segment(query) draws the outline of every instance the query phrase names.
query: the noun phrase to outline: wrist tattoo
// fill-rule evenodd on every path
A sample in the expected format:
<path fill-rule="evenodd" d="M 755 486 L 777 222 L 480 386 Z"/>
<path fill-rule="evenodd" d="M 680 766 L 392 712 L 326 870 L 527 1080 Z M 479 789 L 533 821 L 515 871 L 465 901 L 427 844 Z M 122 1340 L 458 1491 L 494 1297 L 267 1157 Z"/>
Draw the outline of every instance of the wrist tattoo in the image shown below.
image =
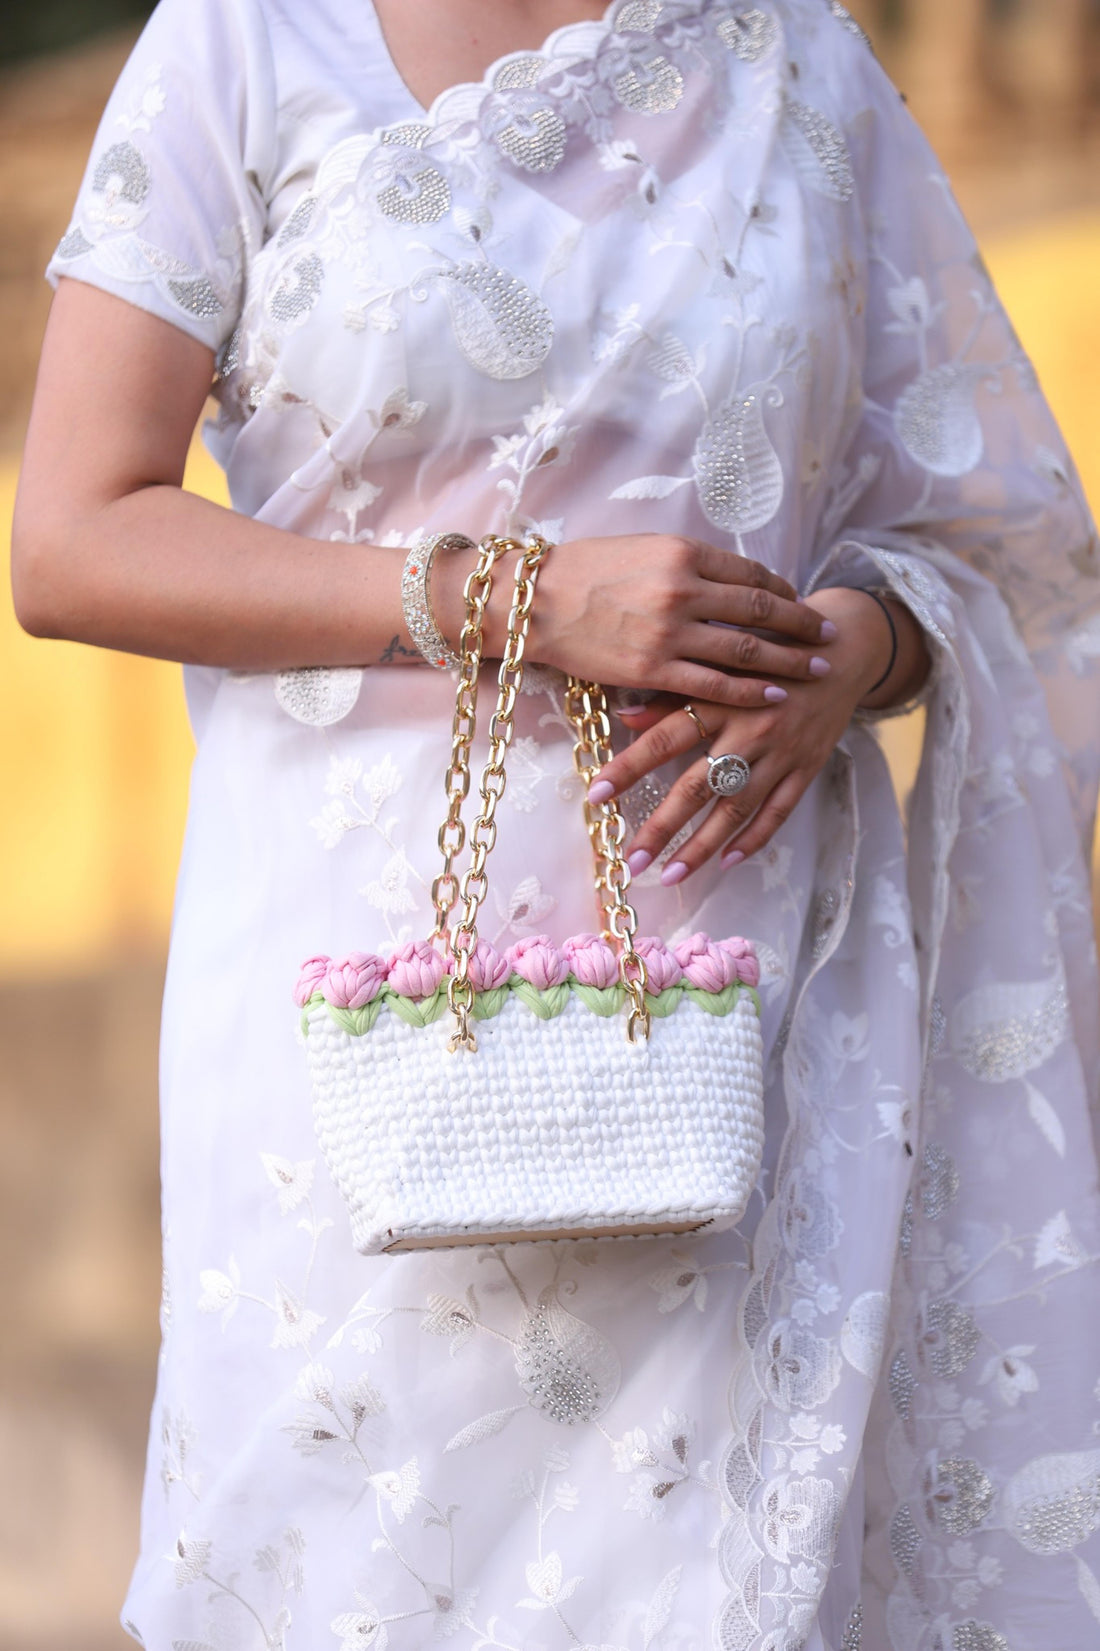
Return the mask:
<path fill-rule="evenodd" d="M 401 641 L 399 635 L 395 635 L 389 644 L 380 655 L 379 664 L 384 665 L 392 664 L 401 661 L 409 661 L 417 663 L 423 663 L 422 657 L 418 649 L 405 646 Z"/>

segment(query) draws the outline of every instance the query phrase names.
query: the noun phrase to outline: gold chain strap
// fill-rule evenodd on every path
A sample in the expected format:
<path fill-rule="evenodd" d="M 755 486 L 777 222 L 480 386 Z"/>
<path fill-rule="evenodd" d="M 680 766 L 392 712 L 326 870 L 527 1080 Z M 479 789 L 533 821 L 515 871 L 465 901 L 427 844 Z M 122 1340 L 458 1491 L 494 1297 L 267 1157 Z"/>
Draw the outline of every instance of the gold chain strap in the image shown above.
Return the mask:
<path fill-rule="evenodd" d="M 465 617 L 459 645 L 460 665 L 453 722 L 451 762 L 444 776 L 448 810 L 438 834 L 438 845 L 443 858 L 443 871 L 433 882 L 431 894 L 437 922 L 431 938 L 433 942 L 448 942 L 450 915 L 459 896 L 459 883 L 453 869 L 456 856 L 461 853 L 467 839 L 461 811 L 470 786 L 469 756 L 475 733 L 479 675 L 482 663 L 484 616 L 492 590 L 493 571 L 496 561 L 510 550 L 522 551 L 525 547 L 517 541 L 489 535 L 479 543 L 477 564 L 464 585 Z"/>
<path fill-rule="evenodd" d="M 650 1035 L 651 1017 L 646 1003 L 647 969 L 634 944 L 639 918 L 627 897 L 632 875 L 622 853 L 627 825 L 615 798 L 594 806 L 585 799 L 585 817 L 595 862 L 595 887 L 599 908 L 606 919 L 609 938 L 619 951 L 620 978 L 631 1005 L 627 1034 L 632 1043 Z M 575 730 L 574 767 L 587 793 L 597 771 L 610 761 L 613 754 L 606 696 L 602 686 L 569 677 L 566 692 L 566 713 Z"/>
<path fill-rule="evenodd" d="M 471 860 L 462 878 L 460 895 L 464 907 L 458 925 L 449 936 L 452 969 L 448 985 L 448 1002 L 457 1024 L 449 1045 L 451 1050 L 476 1050 L 477 1042 L 469 1022 L 475 993 L 469 978 L 469 961 L 477 945 L 477 917 L 488 890 L 486 863 L 497 838 L 496 809 L 506 786 L 506 755 L 514 733 L 514 707 L 523 680 L 525 650 L 539 567 L 551 548 L 543 539 L 533 536 L 522 550 L 515 568 L 513 597 L 503 658 L 498 675 L 498 701 L 489 726 L 489 753 L 480 782 L 481 808 L 471 831 Z M 510 548 L 515 541 L 501 541 L 502 549 Z"/>
<path fill-rule="evenodd" d="M 474 998 L 468 963 L 477 946 L 477 918 L 488 891 L 486 864 L 497 839 L 496 809 L 506 786 L 506 756 L 514 734 L 514 710 L 523 679 L 525 652 L 539 568 L 552 547 L 534 534 L 525 545 L 514 539 L 489 536 L 480 542 L 478 562 L 465 587 L 466 615 L 460 642 L 461 661 L 452 734 L 452 760 L 444 778 L 449 811 L 437 837 L 444 864 L 431 889 L 437 924 L 431 939 L 445 944 L 452 963 L 447 996 L 456 1025 L 449 1049 L 476 1050 L 477 1043 L 470 1021 Z M 597 899 L 612 943 L 618 945 L 620 977 L 631 1004 L 627 1033 L 632 1043 L 649 1035 L 651 1021 L 645 998 L 648 971 L 634 944 L 639 921 L 626 896 L 632 878 L 621 852 L 627 829 L 616 800 L 597 805 L 585 804 L 585 817 L 594 856 Z M 489 752 L 480 784 L 481 807 L 471 833 L 471 860 L 459 884 L 453 866 L 467 839 L 461 811 L 470 786 L 470 752 L 475 731 L 479 672 L 482 663 L 484 618 L 497 559 L 512 551 L 518 552 L 505 650 L 498 676 L 498 700 L 489 727 Z M 575 729 L 574 766 L 587 791 L 595 772 L 611 759 L 611 734 L 605 693 L 599 685 L 568 678 L 565 710 Z M 457 927 L 451 930 L 450 916 L 459 898 L 464 906 Z"/>

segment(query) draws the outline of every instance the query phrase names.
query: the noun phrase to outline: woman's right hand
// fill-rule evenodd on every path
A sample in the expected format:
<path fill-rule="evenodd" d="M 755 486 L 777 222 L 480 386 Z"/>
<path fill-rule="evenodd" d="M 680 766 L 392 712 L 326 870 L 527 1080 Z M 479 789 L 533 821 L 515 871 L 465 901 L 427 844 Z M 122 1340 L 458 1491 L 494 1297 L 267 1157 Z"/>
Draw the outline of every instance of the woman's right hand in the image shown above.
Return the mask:
<path fill-rule="evenodd" d="M 732 706 L 758 705 L 782 697 L 774 690 L 782 680 L 804 681 L 827 674 L 829 664 L 820 651 L 836 634 L 834 625 L 798 599 L 793 586 L 757 562 L 695 540 L 655 534 L 577 539 L 555 546 L 540 568 L 527 657 L 585 679 L 625 688 L 651 689 Z M 501 657 L 505 640 L 511 581 L 500 563 L 486 620 L 486 656 Z M 441 615 L 445 604 L 457 639 L 461 596 L 439 590 Z"/>

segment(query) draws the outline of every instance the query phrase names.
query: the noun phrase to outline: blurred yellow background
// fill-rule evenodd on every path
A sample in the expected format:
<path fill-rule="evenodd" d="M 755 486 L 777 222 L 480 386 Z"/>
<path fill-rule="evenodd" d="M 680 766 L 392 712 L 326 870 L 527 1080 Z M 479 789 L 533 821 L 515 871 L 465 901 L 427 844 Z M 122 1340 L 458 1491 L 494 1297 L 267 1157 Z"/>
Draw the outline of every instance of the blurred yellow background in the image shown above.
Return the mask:
<path fill-rule="evenodd" d="M 6 1651 L 123 1651 L 117 1613 L 136 1543 L 141 1464 L 155 1365 L 159 1271 L 156 1138 L 156 1044 L 158 1003 L 192 750 L 177 667 L 26 638 L 0 601 L 0 1126 L 0 1270 L 5 1306 L 4 1358 L 0 1362 L 0 1646 Z M 949 164 L 1008 307 L 1032 356 L 1079 464 L 1095 508 L 1100 509 L 1100 304 L 1100 5 L 1088 0 L 853 0 L 857 11 Z M 0 68 L 0 338 L 0 542 L 5 552 L 23 430 L 47 300 L 40 273 L 68 214 L 99 113 L 133 30 L 94 35 L 76 48 Z M 186 485 L 223 500 L 223 480 L 196 440 Z M 916 730 L 892 725 L 888 736 L 901 789 L 915 757 Z M 76 17 L 85 36 L 94 0 L 40 0 L 41 14 Z M 116 19 L 141 10 L 140 0 L 111 0 Z"/>

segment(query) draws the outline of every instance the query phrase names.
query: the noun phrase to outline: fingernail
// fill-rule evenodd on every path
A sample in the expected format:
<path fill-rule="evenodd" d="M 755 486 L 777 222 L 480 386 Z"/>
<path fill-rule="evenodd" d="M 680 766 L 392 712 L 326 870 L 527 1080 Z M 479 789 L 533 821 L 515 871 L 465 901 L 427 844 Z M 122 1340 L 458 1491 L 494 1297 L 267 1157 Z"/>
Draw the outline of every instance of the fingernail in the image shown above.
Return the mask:
<path fill-rule="evenodd" d="M 636 850 L 627 858 L 627 864 L 632 876 L 639 876 L 649 868 L 653 861 L 653 855 L 643 850 Z"/>
<path fill-rule="evenodd" d="M 615 793 L 614 785 L 606 780 L 597 780 L 588 788 L 587 799 L 592 806 L 597 806 L 610 799 Z"/>
<path fill-rule="evenodd" d="M 839 633 L 835 623 L 829 620 L 824 620 L 821 627 L 821 640 L 827 642 L 834 640 Z"/>
<path fill-rule="evenodd" d="M 613 710 L 613 714 L 622 719 L 628 719 L 641 716 L 647 712 L 648 706 L 644 704 L 631 705 L 625 706 Z"/>
<path fill-rule="evenodd" d="M 830 662 L 819 656 L 813 656 L 809 663 L 809 671 L 812 676 L 817 677 L 822 677 L 830 672 L 831 668 Z"/>
<path fill-rule="evenodd" d="M 728 870 L 733 868 L 744 861 L 745 857 L 744 853 L 740 850 L 734 849 L 723 855 L 720 861 L 721 870 Z"/>
<path fill-rule="evenodd" d="M 767 686 L 764 692 L 764 698 L 766 702 L 776 704 L 786 701 L 789 697 L 787 691 L 777 686 Z"/>
<path fill-rule="evenodd" d="M 670 887 L 679 884 L 689 875 L 690 869 L 686 863 L 679 861 L 674 861 L 665 867 L 661 875 L 661 882 L 663 886 Z"/>

